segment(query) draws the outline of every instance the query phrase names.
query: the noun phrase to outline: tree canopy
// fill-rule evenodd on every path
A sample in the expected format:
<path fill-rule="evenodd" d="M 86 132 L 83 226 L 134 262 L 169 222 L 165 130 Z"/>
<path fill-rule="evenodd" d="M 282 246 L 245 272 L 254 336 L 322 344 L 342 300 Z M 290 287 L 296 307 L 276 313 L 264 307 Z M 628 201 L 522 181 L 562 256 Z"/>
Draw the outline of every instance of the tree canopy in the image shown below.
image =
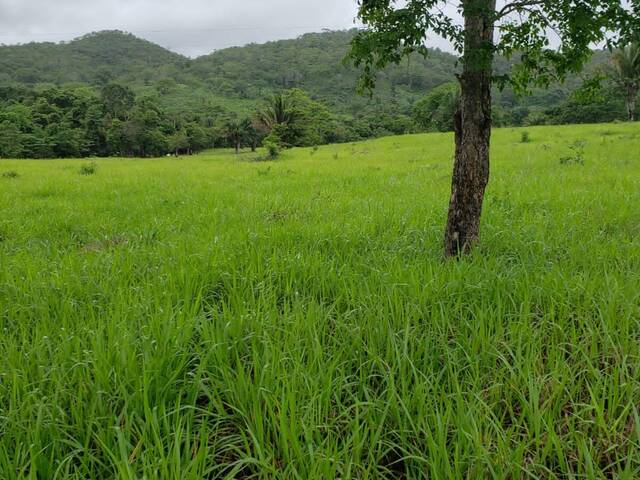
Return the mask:
<path fill-rule="evenodd" d="M 592 47 L 602 43 L 611 44 L 634 28 L 639 2 L 635 0 L 629 5 L 620 0 L 591 0 L 571 1 L 541 0 L 514 0 L 497 6 L 495 2 L 466 1 L 455 4 L 459 16 L 473 10 L 486 10 L 486 17 L 495 26 L 497 39 L 479 49 L 466 60 L 479 64 L 490 62 L 498 55 L 512 61 L 508 70 L 492 77 L 502 86 L 510 85 L 520 92 L 526 91 L 533 85 L 547 86 L 555 80 L 562 80 L 572 73 L 579 73 L 592 54 Z M 458 54 L 465 52 L 464 27 L 447 9 L 449 2 L 441 0 L 408 0 L 400 3 L 395 0 L 359 0 L 359 17 L 368 27 L 354 38 L 349 56 L 357 66 L 362 67 L 361 87 L 368 90 L 375 86 L 378 73 L 390 64 L 397 64 L 414 53 L 427 57 L 430 53 L 426 46 L 427 34 L 434 33 L 450 40 Z"/>
<path fill-rule="evenodd" d="M 616 51 L 612 57 L 614 70 L 614 80 L 619 87 L 624 91 L 628 119 L 634 121 L 636 117 L 636 101 L 640 87 L 640 40 L 623 46 Z"/>

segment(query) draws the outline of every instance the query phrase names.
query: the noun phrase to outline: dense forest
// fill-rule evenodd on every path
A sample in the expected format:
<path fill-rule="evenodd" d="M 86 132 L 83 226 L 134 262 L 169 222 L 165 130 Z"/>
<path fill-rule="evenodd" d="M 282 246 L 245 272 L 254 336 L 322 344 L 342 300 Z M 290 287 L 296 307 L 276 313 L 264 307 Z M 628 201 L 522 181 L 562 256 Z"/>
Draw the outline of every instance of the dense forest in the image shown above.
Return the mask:
<path fill-rule="evenodd" d="M 283 146 L 344 142 L 392 134 L 451 129 L 451 113 L 458 96 L 454 78 L 457 67 L 456 56 L 434 49 L 427 58 L 412 56 L 409 61 L 381 72 L 374 96 L 357 95 L 358 70 L 342 62 L 355 30 L 306 34 L 297 39 L 225 49 L 197 59 L 190 59 L 124 32 L 112 31 L 90 34 L 67 43 L 37 43 L 0 47 L 0 157 L 147 156 L 193 152 L 212 147 L 255 147 L 269 132 L 258 120 L 263 109 L 273 105 L 273 95 L 280 94 L 292 113 L 285 139 L 277 138 Z M 511 90 L 495 91 L 494 121 L 496 125 L 526 125 L 599 122 L 626 118 L 624 100 L 612 82 L 585 83 L 583 79 L 606 74 L 610 61 L 608 52 L 598 51 L 584 73 L 519 98 Z M 508 71 L 509 63 L 501 60 L 499 70 Z"/>

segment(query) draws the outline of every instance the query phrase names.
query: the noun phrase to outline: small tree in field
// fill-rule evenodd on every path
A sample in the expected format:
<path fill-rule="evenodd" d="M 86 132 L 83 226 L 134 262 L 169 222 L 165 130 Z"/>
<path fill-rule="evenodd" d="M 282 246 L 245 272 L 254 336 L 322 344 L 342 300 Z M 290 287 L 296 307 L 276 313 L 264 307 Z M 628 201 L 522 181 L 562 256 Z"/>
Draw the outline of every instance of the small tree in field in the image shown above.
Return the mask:
<path fill-rule="evenodd" d="M 623 89 L 625 96 L 625 102 L 629 121 L 636 121 L 636 103 L 640 86 L 640 43 L 631 43 L 615 51 L 612 57 L 614 71 L 614 81 L 619 87 Z"/>
<path fill-rule="evenodd" d="M 251 120 L 247 118 L 241 120 L 235 119 L 229 121 L 226 125 L 226 137 L 235 150 L 235 154 L 239 154 L 241 149 L 244 144 L 251 141 L 251 136 L 254 134 Z"/>
<path fill-rule="evenodd" d="M 497 0 L 464 0 L 454 3 L 462 19 L 461 25 L 446 10 L 451 3 L 446 0 L 358 0 L 358 16 L 367 28 L 353 40 L 349 57 L 358 66 L 363 66 L 362 87 L 368 90 L 374 88 L 376 71 L 391 63 L 397 63 L 415 51 L 427 56 L 425 41 L 428 33 L 434 33 L 451 41 L 461 57 L 462 70 L 458 77 L 461 90 L 460 102 L 454 118 L 455 140 L 455 155 L 450 202 L 445 237 L 445 255 L 454 256 L 470 251 L 478 240 L 481 213 L 485 189 L 489 179 L 489 153 L 491 130 L 491 84 L 497 80 L 501 86 L 508 84 L 523 92 L 530 84 L 545 85 L 555 79 L 562 79 L 568 72 L 578 72 L 590 55 L 590 46 L 601 41 L 613 41 L 608 32 L 626 30 L 633 19 L 625 0 L 509 0 L 498 5 Z M 498 54 L 519 59 L 510 74 L 498 77 L 493 74 L 494 59 Z"/>

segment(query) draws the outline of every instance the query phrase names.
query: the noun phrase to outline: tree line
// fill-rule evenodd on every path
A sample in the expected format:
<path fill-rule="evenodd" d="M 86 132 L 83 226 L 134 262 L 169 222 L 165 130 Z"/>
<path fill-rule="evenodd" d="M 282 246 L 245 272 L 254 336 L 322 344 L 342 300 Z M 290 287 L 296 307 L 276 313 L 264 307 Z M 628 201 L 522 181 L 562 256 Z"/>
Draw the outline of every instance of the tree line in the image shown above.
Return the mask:
<path fill-rule="evenodd" d="M 43 158 L 104 156 L 151 157 L 172 154 L 189 154 L 212 148 L 229 147 L 239 149 L 251 147 L 254 151 L 267 137 L 280 148 L 346 141 L 358 136 L 353 130 L 349 131 L 325 105 L 311 99 L 307 93 L 298 89 L 291 89 L 269 97 L 251 114 L 239 116 L 229 112 L 205 114 L 169 113 L 154 95 L 136 95 L 131 88 L 117 83 L 111 83 L 100 89 L 83 86 L 32 88 L 21 86 L 0 86 L 0 158 Z"/>
<path fill-rule="evenodd" d="M 106 156 L 158 156 L 173 151 L 198 151 L 211 145 L 215 140 L 215 132 L 207 122 L 206 118 L 185 116 L 175 117 L 168 115 L 152 97 L 137 97 L 130 88 L 117 84 L 109 84 L 99 92 L 89 87 L 50 87 L 39 89 L 17 86 L 0 88 L 0 157 L 27 158 Z"/>
<path fill-rule="evenodd" d="M 189 154 L 212 148 L 257 149 L 266 140 L 280 148 L 355 141 L 384 135 L 454 130 L 454 114 L 460 98 L 460 85 L 455 82 L 446 82 L 434 88 L 414 104 L 411 115 L 394 114 L 384 109 L 368 108 L 356 116 L 336 113 L 322 102 L 315 100 L 303 89 L 291 88 L 268 96 L 261 102 L 257 102 L 252 112 L 239 115 L 224 109 L 200 109 L 194 112 L 169 110 L 162 101 L 162 94 L 171 87 L 160 81 L 156 92 L 137 93 L 128 86 L 112 82 L 100 88 L 88 86 L 29 86 L 20 85 L 0 86 L 0 158 L 36 158 L 110 156 L 150 157 L 171 154 Z M 527 107 L 506 108 L 499 104 L 492 107 L 491 115 L 494 126 L 507 126 L 602 122 L 636 118 L 637 102 L 640 80 L 640 46 L 631 44 L 613 53 L 611 62 L 602 66 L 580 87 L 556 105 L 537 110 L 534 115 Z"/>
<path fill-rule="evenodd" d="M 298 89 L 330 110 L 336 127 L 331 136 L 339 141 L 350 141 L 395 134 L 452 128 L 451 120 L 441 123 L 447 105 L 435 104 L 437 121 L 425 123 L 425 112 L 416 111 L 416 105 L 426 95 L 455 78 L 460 72 L 460 64 L 455 55 L 431 49 L 426 59 L 415 52 L 398 65 L 391 65 L 376 74 L 376 89 L 372 97 L 355 95 L 359 69 L 342 63 L 357 30 L 306 34 L 296 39 L 225 49 L 197 59 L 189 59 L 123 32 L 98 32 L 63 44 L 37 43 L 14 46 L 0 46 L 0 86 L 22 85 L 40 92 L 52 85 L 89 86 L 99 96 L 102 89 L 112 83 L 129 86 L 137 97 L 150 97 L 165 115 L 173 119 L 202 119 L 202 126 L 215 125 L 220 132 L 228 120 L 245 120 L 252 117 L 274 93 Z M 553 83 L 542 88 L 533 85 L 531 95 L 519 96 L 508 84 L 502 92 L 494 86 L 492 93 L 492 116 L 495 125 L 528 125 L 623 120 L 627 115 L 619 88 L 602 89 L 589 100 L 578 96 L 583 75 L 594 75 L 601 66 L 611 65 L 612 55 L 608 50 L 597 50 L 593 54 L 583 73 L 569 72 L 564 83 Z M 495 57 L 495 75 L 500 76 L 509 70 L 516 61 L 501 54 Z M 175 137 L 184 145 L 184 134 Z M 225 140 L 218 136 L 215 146 Z"/>

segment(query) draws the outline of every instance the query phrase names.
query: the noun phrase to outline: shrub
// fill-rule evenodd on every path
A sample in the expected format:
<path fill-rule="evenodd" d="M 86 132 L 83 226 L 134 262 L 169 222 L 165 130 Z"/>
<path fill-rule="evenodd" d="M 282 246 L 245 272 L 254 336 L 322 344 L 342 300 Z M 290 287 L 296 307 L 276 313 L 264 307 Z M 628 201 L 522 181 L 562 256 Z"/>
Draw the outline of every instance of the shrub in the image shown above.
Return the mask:
<path fill-rule="evenodd" d="M 90 163 L 86 163 L 81 165 L 79 172 L 82 175 L 91 175 L 95 174 L 97 169 L 97 166 L 94 161 Z"/>
<path fill-rule="evenodd" d="M 5 178 L 16 178 L 20 175 L 15 171 L 11 170 L 10 171 L 6 171 L 2 173 L 2 177 Z"/>
<path fill-rule="evenodd" d="M 280 152 L 280 148 L 278 144 L 272 141 L 265 141 L 264 144 L 265 147 L 267 152 L 267 158 L 271 159 L 272 160 L 276 159 L 279 156 Z"/>
<path fill-rule="evenodd" d="M 521 134 L 520 142 L 523 143 L 528 143 L 531 141 L 530 136 L 528 131 L 522 131 Z"/>
<path fill-rule="evenodd" d="M 561 157 L 560 164 L 565 165 L 575 164 L 584 165 L 584 150 L 586 145 L 586 141 L 582 140 L 578 140 L 571 144 L 567 147 L 571 150 L 571 154 Z"/>
<path fill-rule="evenodd" d="M 281 150 L 281 139 L 274 130 L 268 136 L 263 139 L 263 145 L 267 152 L 266 159 L 274 160 L 279 157 Z"/>

